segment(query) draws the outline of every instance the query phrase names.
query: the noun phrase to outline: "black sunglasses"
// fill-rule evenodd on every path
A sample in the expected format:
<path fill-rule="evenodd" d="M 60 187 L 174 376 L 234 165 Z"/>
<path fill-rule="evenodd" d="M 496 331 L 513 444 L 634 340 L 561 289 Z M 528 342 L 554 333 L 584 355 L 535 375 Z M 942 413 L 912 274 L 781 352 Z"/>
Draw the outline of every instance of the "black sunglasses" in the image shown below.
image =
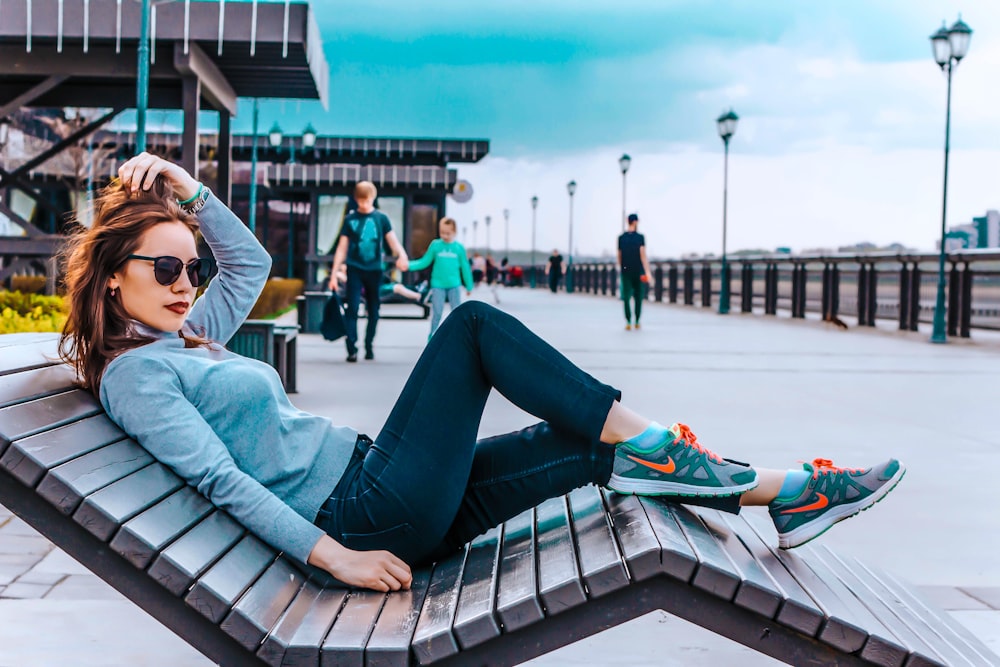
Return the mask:
<path fill-rule="evenodd" d="M 199 287 L 213 275 L 215 267 L 215 261 L 211 258 L 197 258 L 185 264 L 182 260 L 171 256 L 151 257 L 132 254 L 128 255 L 127 259 L 153 261 L 154 277 L 159 284 L 166 286 L 173 285 L 181 275 L 182 270 L 186 270 L 189 279 L 193 287 Z"/>

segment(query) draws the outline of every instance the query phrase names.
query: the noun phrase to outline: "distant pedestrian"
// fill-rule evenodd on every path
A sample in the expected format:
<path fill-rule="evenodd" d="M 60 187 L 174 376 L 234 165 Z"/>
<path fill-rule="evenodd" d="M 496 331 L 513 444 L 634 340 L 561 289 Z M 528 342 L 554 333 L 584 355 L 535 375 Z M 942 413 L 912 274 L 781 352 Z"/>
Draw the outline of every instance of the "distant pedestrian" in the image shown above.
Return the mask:
<path fill-rule="evenodd" d="M 637 232 L 639 219 L 637 214 L 633 213 L 628 215 L 628 230 L 619 236 L 617 257 L 621 279 L 621 290 L 627 331 L 632 328 L 632 311 L 630 302 L 634 302 L 635 314 L 635 328 L 639 330 L 642 304 L 651 275 L 645 248 L 644 236 Z"/>
<path fill-rule="evenodd" d="M 548 258 L 548 262 L 545 269 L 545 273 L 548 277 L 549 288 L 553 293 L 557 292 L 563 273 L 563 258 L 558 249 L 554 249 L 552 255 Z"/>
<path fill-rule="evenodd" d="M 457 229 L 455 221 L 451 218 L 445 217 L 439 221 L 439 238 L 432 241 L 423 257 L 409 261 L 410 271 L 417 271 L 432 266 L 430 282 L 431 321 L 429 338 L 436 331 L 442 319 L 445 301 L 449 304 L 450 310 L 454 310 L 461 302 L 461 286 L 465 286 L 467 294 L 471 294 L 474 285 L 469 261 L 464 246 L 455 240 Z"/>
<path fill-rule="evenodd" d="M 496 304 L 500 304 L 500 299 L 498 291 L 500 282 L 500 270 L 498 266 L 491 255 L 486 255 L 486 283 L 490 290 Z"/>
<path fill-rule="evenodd" d="M 373 346 L 379 314 L 379 295 L 383 272 L 383 250 L 386 249 L 396 256 L 396 267 L 403 271 L 408 269 L 408 257 L 393 230 L 388 216 L 373 207 L 378 191 L 373 183 L 361 180 L 355 187 L 354 196 L 358 209 L 346 215 L 337 241 L 328 287 L 333 291 L 337 291 L 339 284 L 338 276 L 342 265 L 347 264 L 347 287 L 344 316 L 346 329 L 347 362 L 357 362 L 357 320 L 363 290 L 365 299 L 367 323 L 365 339 L 365 359 L 374 359 Z"/>
<path fill-rule="evenodd" d="M 485 276 L 487 267 L 485 258 L 479 252 L 474 252 L 471 262 L 471 268 L 474 286 L 478 286 L 482 282 Z"/>

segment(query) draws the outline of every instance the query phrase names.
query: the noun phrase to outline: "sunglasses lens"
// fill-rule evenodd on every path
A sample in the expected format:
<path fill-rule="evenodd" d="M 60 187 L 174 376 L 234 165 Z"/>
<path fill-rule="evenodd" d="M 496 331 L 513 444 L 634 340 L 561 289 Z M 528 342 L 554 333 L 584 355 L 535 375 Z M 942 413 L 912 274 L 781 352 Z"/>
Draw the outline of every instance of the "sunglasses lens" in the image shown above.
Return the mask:
<path fill-rule="evenodd" d="M 168 286 L 173 284 L 178 278 L 184 266 L 180 259 L 172 257 L 160 257 L 155 260 L 154 265 L 154 278 L 162 285 Z"/>
<path fill-rule="evenodd" d="M 213 261 L 208 258 L 200 258 L 187 266 L 188 276 L 193 287 L 199 287 L 209 279 L 213 273 L 214 265 Z"/>

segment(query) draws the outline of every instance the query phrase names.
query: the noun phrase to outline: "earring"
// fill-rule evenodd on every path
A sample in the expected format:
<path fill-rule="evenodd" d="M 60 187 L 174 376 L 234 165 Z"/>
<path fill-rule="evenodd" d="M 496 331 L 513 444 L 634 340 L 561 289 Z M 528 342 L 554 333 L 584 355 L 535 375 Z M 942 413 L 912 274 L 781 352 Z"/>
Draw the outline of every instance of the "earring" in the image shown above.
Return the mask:
<path fill-rule="evenodd" d="M 116 295 L 116 288 L 111 288 L 110 291 L 110 295 L 111 297 L 115 297 Z"/>

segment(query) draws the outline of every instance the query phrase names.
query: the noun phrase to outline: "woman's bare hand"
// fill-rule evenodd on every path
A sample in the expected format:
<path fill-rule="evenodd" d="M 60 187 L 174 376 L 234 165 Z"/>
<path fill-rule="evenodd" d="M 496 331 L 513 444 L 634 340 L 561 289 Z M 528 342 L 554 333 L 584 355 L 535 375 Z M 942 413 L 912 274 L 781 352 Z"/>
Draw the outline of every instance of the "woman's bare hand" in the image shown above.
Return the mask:
<path fill-rule="evenodd" d="M 160 157 L 143 152 L 122 164 L 118 170 L 118 176 L 125 190 L 134 194 L 140 190 L 149 190 L 157 176 L 162 176 L 173 186 L 174 196 L 181 200 L 186 200 L 197 194 L 199 187 L 199 182 L 186 172 L 182 167 Z"/>
<path fill-rule="evenodd" d="M 409 589 L 412 583 L 412 574 L 409 566 L 400 559 L 387 551 L 357 551 L 346 548 L 328 536 L 322 536 L 310 554 L 308 562 L 328 572 L 340 581 L 349 585 L 384 592 Z"/>

